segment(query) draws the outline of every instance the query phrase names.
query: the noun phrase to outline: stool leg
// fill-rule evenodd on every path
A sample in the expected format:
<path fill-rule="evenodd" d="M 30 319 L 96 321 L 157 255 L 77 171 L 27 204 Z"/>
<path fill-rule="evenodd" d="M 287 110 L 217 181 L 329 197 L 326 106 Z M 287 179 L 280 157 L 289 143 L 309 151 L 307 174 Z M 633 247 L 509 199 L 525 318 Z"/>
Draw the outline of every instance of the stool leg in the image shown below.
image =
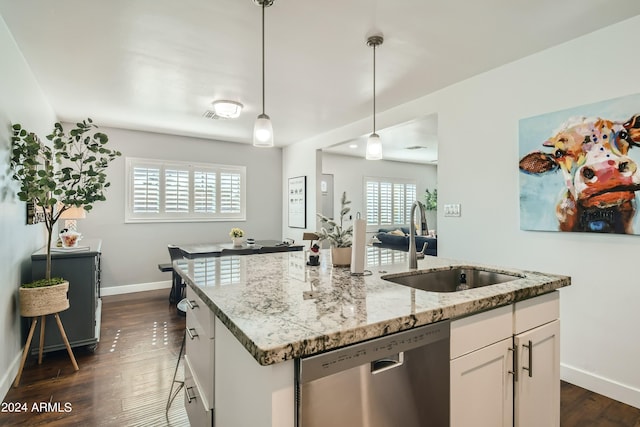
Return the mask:
<path fill-rule="evenodd" d="M 78 371 L 79 369 L 67 337 L 60 319 L 58 313 L 55 313 L 54 315 L 58 325 L 61 334 L 69 355 L 75 370 Z"/>
<path fill-rule="evenodd" d="M 41 318 L 40 335 L 39 350 L 38 365 L 42 364 L 42 360 L 44 341 L 45 329 L 46 319 L 44 315 Z"/>
<path fill-rule="evenodd" d="M 179 392 L 184 386 L 184 381 L 176 381 L 176 377 L 181 358 L 183 354 L 185 346 L 186 340 L 186 328 L 185 330 L 181 346 L 175 368 L 173 376 L 172 383 L 169 395 L 166 406 L 166 413 L 168 413 L 171 404 Z M 173 387 L 176 382 L 180 383 L 177 389 L 176 389 L 174 394 Z"/>
<path fill-rule="evenodd" d="M 37 322 L 37 317 L 34 317 L 29 331 L 28 338 L 23 351 L 23 355 L 21 361 L 18 373 L 14 383 L 14 387 L 18 387 L 27 356 L 29 351 L 30 346 L 33 336 Z"/>

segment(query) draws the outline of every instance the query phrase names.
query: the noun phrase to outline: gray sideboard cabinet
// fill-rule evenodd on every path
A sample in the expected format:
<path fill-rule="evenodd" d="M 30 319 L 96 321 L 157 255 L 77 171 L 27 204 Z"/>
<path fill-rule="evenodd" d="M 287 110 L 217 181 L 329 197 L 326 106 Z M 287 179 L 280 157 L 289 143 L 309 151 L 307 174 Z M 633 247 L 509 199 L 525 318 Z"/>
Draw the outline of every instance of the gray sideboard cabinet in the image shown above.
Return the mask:
<path fill-rule="evenodd" d="M 79 248 L 70 250 L 52 249 L 51 277 L 61 277 L 69 281 L 68 297 L 70 308 L 60 313 L 60 317 L 71 346 L 75 347 L 86 346 L 91 350 L 95 350 L 100 337 L 101 309 L 100 286 L 100 273 L 101 239 L 84 239 L 79 242 Z M 45 331 L 44 352 L 64 349 L 65 347 L 53 316 L 47 316 Z M 32 265 L 32 279 L 36 280 L 45 277 L 46 263 L 46 249 L 44 247 L 31 255 Z M 31 351 L 37 353 L 39 340 L 33 340 Z"/>

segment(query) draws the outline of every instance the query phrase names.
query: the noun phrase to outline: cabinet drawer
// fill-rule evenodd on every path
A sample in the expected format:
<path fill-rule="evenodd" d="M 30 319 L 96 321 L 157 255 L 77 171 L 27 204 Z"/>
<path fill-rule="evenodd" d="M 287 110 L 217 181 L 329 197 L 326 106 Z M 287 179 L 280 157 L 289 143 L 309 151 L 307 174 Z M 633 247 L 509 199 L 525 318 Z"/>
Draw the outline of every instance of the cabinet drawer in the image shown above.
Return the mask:
<path fill-rule="evenodd" d="M 185 364 L 184 395 L 184 405 L 191 426 L 212 426 L 212 411 L 204 405 L 199 389 L 187 360 Z"/>
<path fill-rule="evenodd" d="M 459 319 L 451 321 L 450 352 L 450 358 L 453 359 L 481 348 L 512 336 L 512 306 L 509 305 Z"/>
<path fill-rule="evenodd" d="M 189 361 L 192 373 L 198 384 L 201 392 L 204 398 L 204 404 L 211 408 L 213 407 L 214 397 L 214 339 L 210 338 L 203 331 L 205 328 L 199 323 L 197 318 L 192 313 L 188 312 L 186 322 L 187 333 L 186 340 L 186 357 Z"/>
<path fill-rule="evenodd" d="M 204 328 L 202 331 L 204 336 L 211 338 L 214 338 L 214 315 L 208 306 L 206 306 L 199 296 L 193 291 L 190 286 L 187 286 L 187 291 L 186 295 L 189 302 L 187 306 L 187 320 L 190 316 L 194 316 L 199 324 Z"/>
<path fill-rule="evenodd" d="M 550 293 L 526 300 L 515 303 L 514 316 L 514 323 L 513 330 L 516 335 L 528 330 L 532 329 L 555 320 L 559 318 L 559 292 L 555 291 Z"/>

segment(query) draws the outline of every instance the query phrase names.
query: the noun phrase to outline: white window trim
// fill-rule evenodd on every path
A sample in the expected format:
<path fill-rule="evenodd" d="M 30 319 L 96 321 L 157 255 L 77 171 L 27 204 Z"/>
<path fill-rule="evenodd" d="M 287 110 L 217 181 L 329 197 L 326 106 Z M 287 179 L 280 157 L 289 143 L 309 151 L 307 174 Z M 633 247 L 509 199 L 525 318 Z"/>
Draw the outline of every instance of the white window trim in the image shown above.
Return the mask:
<path fill-rule="evenodd" d="M 388 183 L 393 186 L 395 184 L 412 185 L 416 187 L 416 200 L 418 196 L 417 185 L 415 180 L 396 178 L 369 176 L 365 176 L 363 179 L 363 187 L 365 215 L 364 217 L 367 221 L 367 232 L 377 232 L 379 228 L 396 228 L 408 226 L 408 221 L 403 223 L 396 223 L 393 220 L 393 208 L 391 213 L 392 217 L 392 224 L 369 224 L 368 221 L 367 201 L 368 203 L 367 182 Z M 393 202 L 393 191 L 392 193 L 392 204 Z M 380 214 L 378 212 L 378 218 L 380 218 Z"/>
<path fill-rule="evenodd" d="M 125 223 L 189 222 L 242 221 L 246 221 L 246 166 L 173 161 L 143 158 L 127 157 L 125 171 Z M 240 213 L 222 213 L 219 208 L 220 198 L 220 179 L 216 179 L 218 208 L 216 213 L 195 213 L 193 189 L 194 171 L 216 172 L 219 177 L 220 172 L 240 174 Z M 158 167 L 161 171 L 160 177 L 161 207 L 161 213 L 133 213 L 133 174 L 134 168 L 139 166 L 152 167 Z M 182 212 L 172 213 L 162 212 L 164 201 L 163 193 L 165 189 L 164 176 L 162 172 L 166 169 L 176 169 L 189 170 L 189 212 L 181 213 Z"/>

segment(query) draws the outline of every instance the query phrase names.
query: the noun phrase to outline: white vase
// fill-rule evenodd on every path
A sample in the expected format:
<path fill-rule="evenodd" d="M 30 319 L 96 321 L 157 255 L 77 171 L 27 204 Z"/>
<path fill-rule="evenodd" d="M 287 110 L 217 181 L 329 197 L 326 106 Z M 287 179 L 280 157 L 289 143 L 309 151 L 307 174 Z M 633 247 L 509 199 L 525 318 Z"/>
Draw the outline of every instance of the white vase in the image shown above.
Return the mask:
<path fill-rule="evenodd" d="M 232 238 L 233 243 L 233 247 L 237 248 L 242 246 L 242 238 L 238 237 L 239 238 Z"/>

